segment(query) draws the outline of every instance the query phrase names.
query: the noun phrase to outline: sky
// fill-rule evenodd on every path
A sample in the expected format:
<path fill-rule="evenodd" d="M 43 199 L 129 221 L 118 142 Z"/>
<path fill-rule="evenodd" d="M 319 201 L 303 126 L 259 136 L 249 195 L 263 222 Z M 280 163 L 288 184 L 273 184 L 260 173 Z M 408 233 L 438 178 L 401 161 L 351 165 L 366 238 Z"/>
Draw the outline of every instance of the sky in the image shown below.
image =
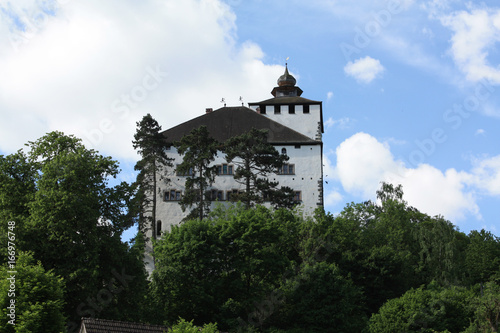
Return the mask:
<path fill-rule="evenodd" d="M 413 0 L 286 0 L 106 0 L 0 0 L 0 154 L 10 154 L 48 132 L 56 130 L 82 138 L 86 146 L 119 161 L 122 171 L 118 179 L 130 182 L 135 179 L 133 167 L 138 156 L 131 146 L 137 123 L 148 112 L 166 129 L 203 114 L 206 108 L 222 108 L 222 98 L 230 107 L 268 99 L 286 63 L 306 99 L 323 101 L 324 137 L 325 210 L 337 215 L 348 203 L 374 200 L 381 181 L 403 185 L 404 198 L 410 205 L 432 216 L 441 215 L 465 232 L 484 229 L 500 235 L 500 6 L 497 1 Z"/>

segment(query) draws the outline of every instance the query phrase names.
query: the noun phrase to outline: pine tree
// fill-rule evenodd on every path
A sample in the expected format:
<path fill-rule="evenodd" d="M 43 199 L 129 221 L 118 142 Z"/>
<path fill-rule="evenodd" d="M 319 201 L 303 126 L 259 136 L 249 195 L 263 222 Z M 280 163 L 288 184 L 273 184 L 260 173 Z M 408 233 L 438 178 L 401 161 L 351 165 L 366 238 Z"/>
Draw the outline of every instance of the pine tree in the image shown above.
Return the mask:
<path fill-rule="evenodd" d="M 177 172 L 187 175 L 185 187 L 185 193 L 179 202 L 184 212 L 188 207 L 195 206 L 189 214 L 187 218 L 197 218 L 202 219 L 208 214 L 211 200 L 208 189 L 215 179 L 216 171 L 216 167 L 210 165 L 214 160 L 220 145 L 216 140 L 211 137 L 206 126 L 202 126 L 191 131 L 189 135 L 184 136 L 180 141 L 174 144 L 179 154 L 184 155 L 182 163 L 177 166 Z"/>
<path fill-rule="evenodd" d="M 228 163 L 235 163 L 238 167 L 234 173 L 234 177 L 237 182 L 245 185 L 245 192 L 234 196 L 234 200 L 240 200 L 245 204 L 247 208 L 251 207 L 253 203 L 261 203 L 266 198 L 276 205 L 281 207 L 286 202 L 291 200 L 293 193 L 289 188 L 277 189 L 278 182 L 269 181 L 267 177 L 270 173 L 274 173 L 278 171 L 288 159 L 288 156 L 279 153 L 267 140 L 267 130 L 258 130 L 254 128 L 248 132 L 236 137 L 234 137 L 226 141 L 224 151 L 226 154 L 226 159 Z M 273 198 L 279 200 L 275 203 Z"/>
<path fill-rule="evenodd" d="M 157 186 L 160 181 L 168 182 L 168 179 L 162 177 L 161 175 L 164 168 L 172 166 L 172 158 L 167 157 L 167 152 L 168 146 L 166 142 L 166 138 L 160 133 L 161 127 L 155 119 L 149 113 L 139 122 L 137 122 L 137 130 L 134 136 L 133 147 L 138 151 L 142 158 L 135 164 L 135 170 L 139 172 L 136 182 L 137 190 L 137 201 L 140 206 L 142 225 L 140 228 L 143 232 L 150 228 L 152 233 L 152 238 L 155 239 L 158 231 L 156 229 L 156 214 Z"/>

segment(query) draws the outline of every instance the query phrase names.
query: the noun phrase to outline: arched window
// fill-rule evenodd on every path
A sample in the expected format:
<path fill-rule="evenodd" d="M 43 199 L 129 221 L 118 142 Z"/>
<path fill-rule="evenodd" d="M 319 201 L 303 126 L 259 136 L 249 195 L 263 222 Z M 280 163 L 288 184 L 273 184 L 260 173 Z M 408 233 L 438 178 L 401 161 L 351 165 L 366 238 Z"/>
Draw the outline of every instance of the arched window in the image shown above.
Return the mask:
<path fill-rule="evenodd" d="M 286 148 L 282 148 L 281 153 L 282 155 L 286 155 L 287 153 L 287 152 Z"/>
<path fill-rule="evenodd" d="M 158 220 L 156 224 L 156 234 L 157 236 L 161 236 L 162 228 L 162 224 L 161 220 Z"/>

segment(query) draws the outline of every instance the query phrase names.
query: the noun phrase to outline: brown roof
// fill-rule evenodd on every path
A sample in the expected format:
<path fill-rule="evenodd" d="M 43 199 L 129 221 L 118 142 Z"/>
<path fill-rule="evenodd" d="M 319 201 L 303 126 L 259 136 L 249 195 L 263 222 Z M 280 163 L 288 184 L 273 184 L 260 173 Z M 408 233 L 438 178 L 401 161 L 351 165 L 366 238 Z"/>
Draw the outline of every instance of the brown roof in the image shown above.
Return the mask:
<path fill-rule="evenodd" d="M 82 318 L 82 322 L 81 324 L 79 333 L 162 333 L 167 332 L 169 328 L 165 326 L 152 325 L 139 323 L 125 322 L 101 319 L 91 318 Z"/>
<path fill-rule="evenodd" d="M 314 140 L 290 128 L 268 118 L 247 107 L 241 106 L 237 107 L 224 107 L 185 122 L 162 132 L 169 143 L 177 142 L 184 136 L 188 134 L 194 129 L 198 128 L 203 125 L 206 126 L 211 136 L 220 142 L 224 142 L 230 138 L 243 134 L 251 130 L 252 128 L 268 130 L 268 142 L 274 144 L 320 144 L 320 142 Z"/>
<path fill-rule="evenodd" d="M 321 102 L 312 100 L 297 96 L 279 96 L 281 97 L 276 97 L 266 100 L 259 102 L 253 102 L 248 104 L 252 106 L 255 105 L 259 105 L 263 104 L 267 105 L 282 104 L 321 104 Z"/>

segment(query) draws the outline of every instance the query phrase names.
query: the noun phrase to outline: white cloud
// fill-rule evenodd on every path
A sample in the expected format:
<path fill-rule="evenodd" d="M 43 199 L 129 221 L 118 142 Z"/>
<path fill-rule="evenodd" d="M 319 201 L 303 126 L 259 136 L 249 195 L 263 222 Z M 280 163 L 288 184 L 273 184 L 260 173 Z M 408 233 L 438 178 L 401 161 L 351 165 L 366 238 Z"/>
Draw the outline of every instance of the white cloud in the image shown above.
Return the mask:
<path fill-rule="evenodd" d="M 494 157 L 479 159 L 475 159 L 473 162 L 474 167 L 472 171 L 471 183 L 489 195 L 500 196 L 500 155 Z"/>
<path fill-rule="evenodd" d="M 333 126 L 337 126 L 340 129 L 345 129 L 349 128 L 352 123 L 356 121 L 348 117 L 344 117 L 339 119 L 334 119 L 331 117 L 329 117 L 324 123 L 324 124 L 327 129 L 333 127 Z"/>
<path fill-rule="evenodd" d="M 358 59 L 353 62 L 350 61 L 344 68 L 344 72 L 349 76 L 353 77 L 357 82 L 367 84 L 371 82 L 378 77 L 384 72 L 385 68 L 381 64 L 379 60 L 374 59 L 367 55 L 366 57 Z"/>
<path fill-rule="evenodd" d="M 0 39 L 0 116 L 0 151 L 10 153 L 20 148 L 29 140 L 34 140 L 49 131 L 58 130 L 84 138 L 85 143 L 90 147 L 117 158 L 136 158 L 131 144 L 137 121 L 150 112 L 165 129 L 204 113 L 206 107 L 218 108 L 222 106 L 220 100 L 224 97 L 229 105 L 239 105 L 239 95 L 248 103 L 269 94 L 269 88 L 284 71 L 284 67 L 265 65 L 262 61 L 264 54 L 257 44 L 236 42 L 235 15 L 227 5 L 217 0 L 156 1 L 148 0 L 139 2 L 114 0 L 106 1 L 89 0 L 85 1 L 66 1 L 55 10 L 56 14 L 45 21 L 27 35 L 6 19 L 0 23 L 0 36 L 21 37 L 21 42 L 15 50 L 8 38 Z M 36 0 L 24 0 L 17 5 L 30 12 L 38 13 Z M 151 75 L 156 72 L 157 80 Z"/>
<path fill-rule="evenodd" d="M 344 198 L 343 197 L 341 193 L 336 189 L 328 191 L 327 192 L 324 199 L 324 205 L 327 207 L 333 207 L 342 202 Z"/>
<path fill-rule="evenodd" d="M 468 80 L 475 82 L 484 78 L 488 79 L 493 83 L 500 84 L 500 64 L 491 64 L 488 58 L 489 52 L 495 49 L 496 43 L 500 42 L 500 9 L 473 9 L 469 11 L 459 11 L 441 18 L 441 23 L 446 27 L 453 31 L 453 35 L 451 39 L 451 49 L 450 51 L 455 63 L 463 73 L 465 73 Z"/>
<path fill-rule="evenodd" d="M 330 91 L 330 92 L 327 93 L 327 100 L 329 100 L 333 98 L 334 94 L 334 93 Z"/>
<path fill-rule="evenodd" d="M 471 215 L 481 220 L 476 195 L 476 190 L 482 187 L 491 194 L 496 194 L 500 186 L 500 157 L 476 163 L 476 168 L 470 173 L 456 171 L 455 169 L 449 169 L 444 172 L 428 164 L 422 164 L 415 168 L 409 168 L 401 161 L 394 158 L 387 143 L 380 142 L 371 135 L 364 133 L 357 133 L 344 141 L 338 146 L 336 151 L 337 157 L 336 174 L 343 188 L 347 193 L 358 196 L 365 200 L 375 198 L 375 194 L 382 181 L 398 184 L 402 184 L 406 199 L 409 204 L 430 215 L 441 215 L 455 223 L 462 220 Z"/>
<path fill-rule="evenodd" d="M 475 135 L 485 135 L 485 133 L 486 133 L 484 129 L 478 129 L 477 131 L 476 129 Z"/>

